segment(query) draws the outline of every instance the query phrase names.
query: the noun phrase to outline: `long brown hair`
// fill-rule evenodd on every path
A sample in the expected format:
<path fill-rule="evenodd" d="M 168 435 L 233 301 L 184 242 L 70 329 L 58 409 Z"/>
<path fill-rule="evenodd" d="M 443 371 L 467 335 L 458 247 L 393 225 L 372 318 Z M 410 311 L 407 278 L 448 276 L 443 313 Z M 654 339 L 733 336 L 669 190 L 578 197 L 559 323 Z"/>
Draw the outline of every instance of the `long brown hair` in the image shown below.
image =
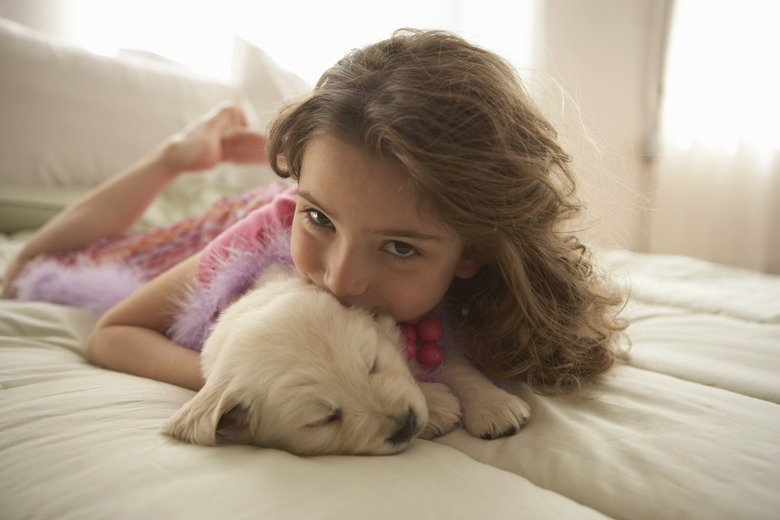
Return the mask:
<path fill-rule="evenodd" d="M 271 125 L 269 151 L 272 167 L 280 176 L 298 178 L 306 145 L 314 135 L 332 131 L 379 158 L 401 162 L 408 172 L 414 192 L 423 206 L 463 237 L 467 255 L 485 262 L 475 278 L 455 281 L 450 292 L 464 310 L 459 326 L 470 358 L 488 374 L 497 377 L 523 377 L 536 391 L 569 393 L 591 377 L 608 369 L 619 356 L 612 340 L 624 326 L 615 313 L 621 299 L 595 272 L 587 248 L 561 226 L 580 212 L 569 157 L 559 145 L 556 132 L 532 102 L 515 70 L 507 61 L 452 34 L 440 31 L 398 30 L 389 39 L 351 52 L 321 76 L 312 93 L 287 105 Z"/>

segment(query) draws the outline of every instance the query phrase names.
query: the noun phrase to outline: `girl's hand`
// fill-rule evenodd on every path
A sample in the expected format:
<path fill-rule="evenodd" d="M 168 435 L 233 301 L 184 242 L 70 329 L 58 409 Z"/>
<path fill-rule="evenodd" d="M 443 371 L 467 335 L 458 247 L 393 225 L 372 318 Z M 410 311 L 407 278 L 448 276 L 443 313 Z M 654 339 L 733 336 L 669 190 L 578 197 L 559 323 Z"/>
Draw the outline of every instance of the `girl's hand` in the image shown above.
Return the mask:
<path fill-rule="evenodd" d="M 249 128 L 246 116 L 242 109 L 232 103 L 222 103 L 190 124 L 167 141 L 163 151 L 164 160 L 170 169 L 179 172 L 209 170 L 223 160 L 241 164 L 268 163 L 265 151 L 267 138 L 256 130 Z"/>

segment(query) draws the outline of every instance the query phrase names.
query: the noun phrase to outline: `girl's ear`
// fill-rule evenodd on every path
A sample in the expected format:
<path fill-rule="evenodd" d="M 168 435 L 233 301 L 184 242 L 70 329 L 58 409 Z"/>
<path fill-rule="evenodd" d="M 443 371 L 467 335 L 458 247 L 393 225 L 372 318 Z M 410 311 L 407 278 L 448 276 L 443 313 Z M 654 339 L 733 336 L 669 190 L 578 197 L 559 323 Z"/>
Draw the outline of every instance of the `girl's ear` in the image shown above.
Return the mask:
<path fill-rule="evenodd" d="M 483 262 L 473 258 L 467 257 L 463 257 L 457 266 L 455 272 L 455 276 L 462 279 L 467 279 L 476 275 L 479 271 L 483 264 Z"/>

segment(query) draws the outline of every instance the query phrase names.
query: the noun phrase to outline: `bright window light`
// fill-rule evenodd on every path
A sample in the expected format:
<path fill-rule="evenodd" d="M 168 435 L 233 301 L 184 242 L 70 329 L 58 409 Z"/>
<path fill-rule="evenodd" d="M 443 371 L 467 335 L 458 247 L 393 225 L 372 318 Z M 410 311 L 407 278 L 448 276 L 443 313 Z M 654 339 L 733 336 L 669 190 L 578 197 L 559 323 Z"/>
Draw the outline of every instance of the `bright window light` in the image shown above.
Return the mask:
<path fill-rule="evenodd" d="M 676 0 L 667 65 L 663 120 L 664 130 L 676 147 L 685 150 L 695 145 L 710 149 L 719 148 L 733 155 L 743 145 L 771 146 L 780 150 L 780 74 L 777 62 L 777 53 L 780 48 L 780 33 L 777 29 L 777 22 L 780 18 L 780 3 L 761 0 L 724 1 L 700 0 Z"/>
<path fill-rule="evenodd" d="M 63 0 L 66 12 L 65 29 L 70 39 L 97 53 L 112 55 L 122 48 L 136 49 L 156 53 L 212 76 L 223 79 L 229 76 L 234 33 L 261 47 L 283 67 L 296 73 L 313 84 L 321 73 L 350 49 L 385 38 L 398 27 L 436 28 L 454 31 L 475 42 L 498 52 L 520 67 L 531 66 L 537 0 L 397 0 L 389 4 L 350 0 L 261 2 L 252 0 L 191 1 L 186 0 Z"/>

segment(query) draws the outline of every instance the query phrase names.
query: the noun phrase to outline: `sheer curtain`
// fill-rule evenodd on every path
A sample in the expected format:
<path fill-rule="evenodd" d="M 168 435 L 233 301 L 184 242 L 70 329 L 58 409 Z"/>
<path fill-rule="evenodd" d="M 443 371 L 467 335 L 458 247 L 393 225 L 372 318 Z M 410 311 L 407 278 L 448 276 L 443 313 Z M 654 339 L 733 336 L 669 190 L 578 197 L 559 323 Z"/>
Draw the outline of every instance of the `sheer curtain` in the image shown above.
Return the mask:
<path fill-rule="evenodd" d="M 650 215 L 649 252 L 685 254 L 723 263 L 780 273 L 780 70 L 778 66 L 780 3 L 757 0 L 727 1 L 675 0 L 667 57 L 660 130 L 660 154 L 656 163 L 655 206 Z"/>

